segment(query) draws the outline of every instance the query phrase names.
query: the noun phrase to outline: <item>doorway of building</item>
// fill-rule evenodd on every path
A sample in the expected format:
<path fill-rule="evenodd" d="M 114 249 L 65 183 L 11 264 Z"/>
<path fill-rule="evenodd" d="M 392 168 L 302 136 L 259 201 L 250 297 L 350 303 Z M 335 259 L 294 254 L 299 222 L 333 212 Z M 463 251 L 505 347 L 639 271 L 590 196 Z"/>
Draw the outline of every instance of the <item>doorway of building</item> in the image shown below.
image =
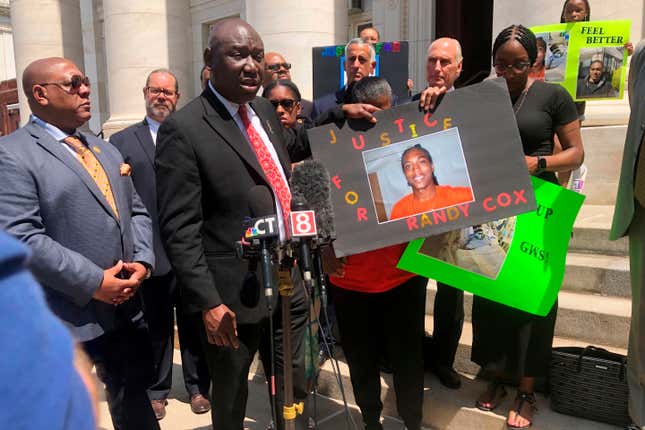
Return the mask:
<path fill-rule="evenodd" d="M 463 70 L 455 85 L 457 87 L 480 82 L 490 74 L 491 68 L 491 60 L 493 13 L 493 0 L 480 0 L 476 1 L 466 0 L 435 0 L 436 9 L 435 20 L 435 37 L 450 37 L 459 40 L 463 50 Z"/>

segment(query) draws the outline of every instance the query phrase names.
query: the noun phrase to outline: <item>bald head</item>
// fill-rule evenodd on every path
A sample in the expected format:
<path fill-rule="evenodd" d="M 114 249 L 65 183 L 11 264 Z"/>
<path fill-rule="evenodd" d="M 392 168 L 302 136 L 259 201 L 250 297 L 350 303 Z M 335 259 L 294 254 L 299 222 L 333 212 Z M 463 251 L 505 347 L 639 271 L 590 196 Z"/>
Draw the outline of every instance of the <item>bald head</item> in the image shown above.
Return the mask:
<path fill-rule="evenodd" d="M 240 104 L 247 103 L 254 98 L 262 82 L 264 67 L 264 46 L 259 34 L 246 22 L 238 18 L 232 18 L 220 21 L 214 24 L 209 40 L 209 53 L 211 72 L 210 80 L 217 91 L 229 101 Z"/>
<path fill-rule="evenodd" d="M 27 97 L 29 105 L 33 113 L 43 120 L 67 132 L 73 131 L 89 120 L 91 116 L 89 99 L 90 91 L 89 81 L 73 62 L 67 59 L 58 57 L 51 57 L 37 60 L 29 64 L 25 69 L 22 77 L 23 89 Z"/>
<path fill-rule="evenodd" d="M 447 90 L 453 87 L 462 70 L 462 60 L 463 60 L 460 43 L 456 39 L 448 38 L 439 38 L 430 45 L 427 52 L 426 75 L 429 86 L 434 87 L 445 87 Z"/>
<path fill-rule="evenodd" d="M 268 85 L 272 81 L 280 79 L 284 79 L 291 80 L 290 70 L 291 66 L 281 54 L 276 52 L 269 52 L 265 54 L 263 85 Z"/>
<path fill-rule="evenodd" d="M 72 62 L 64 58 L 58 57 L 50 57 L 48 58 L 38 59 L 29 64 L 24 70 L 22 78 L 23 90 L 29 101 L 32 108 L 31 103 L 34 98 L 32 92 L 32 87 L 37 84 L 51 81 L 53 77 L 57 75 L 64 66 L 70 64 L 75 66 Z"/>

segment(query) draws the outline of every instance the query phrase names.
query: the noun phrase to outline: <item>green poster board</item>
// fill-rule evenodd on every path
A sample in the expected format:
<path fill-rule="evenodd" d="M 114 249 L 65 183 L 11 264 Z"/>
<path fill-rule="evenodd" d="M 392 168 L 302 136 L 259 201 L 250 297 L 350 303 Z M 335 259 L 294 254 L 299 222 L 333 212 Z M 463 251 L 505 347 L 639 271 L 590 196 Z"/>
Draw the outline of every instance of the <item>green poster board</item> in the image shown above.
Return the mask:
<path fill-rule="evenodd" d="M 629 41 L 630 31 L 630 21 L 599 21 L 557 24 L 532 27 L 531 29 L 538 39 L 538 47 L 544 55 L 538 54 L 538 61 L 530 74 L 535 78 L 562 85 L 576 101 L 588 100 L 619 99 L 623 97 L 627 60 L 627 52 L 623 45 Z"/>
<path fill-rule="evenodd" d="M 537 206 L 537 210 L 483 226 L 487 233 L 474 240 L 455 240 L 455 237 L 464 237 L 464 230 L 415 240 L 409 244 L 397 266 L 402 269 L 433 279 L 474 294 L 528 312 L 542 316 L 547 314 L 555 301 L 563 279 L 568 246 L 574 221 L 583 202 L 584 196 L 548 182 L 532 177 Z M 470 247 L 474 242 L 479 242 L 480 247 Z M 491 238 L 490 231 L 495 233 Z"/>

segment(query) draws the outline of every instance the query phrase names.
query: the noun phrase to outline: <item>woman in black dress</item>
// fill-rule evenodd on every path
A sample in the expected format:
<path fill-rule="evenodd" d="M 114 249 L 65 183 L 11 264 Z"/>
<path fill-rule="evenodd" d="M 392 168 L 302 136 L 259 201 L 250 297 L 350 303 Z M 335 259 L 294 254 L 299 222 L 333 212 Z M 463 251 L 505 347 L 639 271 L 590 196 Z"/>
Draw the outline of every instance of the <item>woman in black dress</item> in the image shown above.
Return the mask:
<path fill-rule="evenodd" d="M 576 107 L 571 97 L 563 87 L 529 78 L 530 67 L 536 62 L 537 46 L 535 35 L 528 29 L 520 25 L 514 25 L 505 29 L 497 36 L 493 48 L 493 57 L 496 74 L 506 80 L 521 137 L 527 168 L 530 174 L 557 184 L 555 172 L 574 169 L 580 166 L 584 156 Z M 506 392 L 500 380 L 504 378 L 519 378 L 519 385 L 513 409 L 509 413 L 506 425 L 510 428 L 524 428 L 531 425 L 535 411 L 534 378 L 546 375 L 551 354 L 551 348 L 557 311 L 557 301 L 546 317 L 540 317 L 475 296 L 473 307 L 473 337 L 472 360 L 497 376 L 475 403 L 480 409 L 491 410 L 498 405 Z M 554 135 L 558 136 L 564 151 L 553 155 Z"/>

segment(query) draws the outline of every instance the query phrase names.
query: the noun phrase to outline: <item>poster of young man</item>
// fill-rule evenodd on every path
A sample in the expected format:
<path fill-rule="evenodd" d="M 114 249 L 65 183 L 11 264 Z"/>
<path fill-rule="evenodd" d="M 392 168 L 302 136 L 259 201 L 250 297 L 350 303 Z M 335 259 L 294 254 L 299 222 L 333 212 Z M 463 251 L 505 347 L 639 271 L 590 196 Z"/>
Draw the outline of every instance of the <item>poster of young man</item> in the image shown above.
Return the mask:
<path fill-rule="evenodd" d="M 313 156 L 324 163 L 330 174 L 337 237 L 334 248 L 338 257 L 368 251 L 510 216 L 535 209 L 535 201 L 505 80 L 494 79 L 446 93 L 435 112 L 422 112 L 415 102 L 376 113 L 377 123 L 349 119 L 342 124 L 332 124 L 308 130 Z"/>
<path fill-rule="evenodd" d="M 627 53 L 623 46 L 629 41 L 630 21 L 592 21 L 589 22 L 565 23 L 541 26 L 531 28 L 538 40 L 539 55 L 537 63 L 533 68 L 532 76 L 547 82 L 557 83 L 565 87 L 574 99 L 579 101 L 586 100 L 611 99 L 622 98 L 624 89 Z"/>

